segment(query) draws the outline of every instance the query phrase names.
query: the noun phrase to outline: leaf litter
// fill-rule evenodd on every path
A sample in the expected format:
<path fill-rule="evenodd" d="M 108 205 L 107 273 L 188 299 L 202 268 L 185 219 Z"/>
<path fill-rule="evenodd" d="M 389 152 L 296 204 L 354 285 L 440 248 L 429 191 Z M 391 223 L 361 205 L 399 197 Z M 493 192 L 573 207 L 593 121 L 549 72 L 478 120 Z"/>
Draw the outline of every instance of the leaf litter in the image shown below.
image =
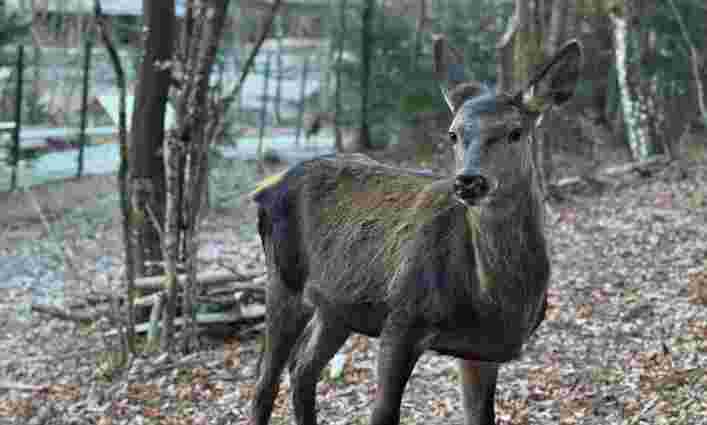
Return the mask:
<path fill-rule="evenodd" d="M 574 198 L 548 216 L 548 228 L 554 267 L 545 321 L 527 345 L 523 358 L 501 368 L 496 399 L 497 425 L 559 423 L 563 425 L 586 424 L 707 424 L 707 261 L 707 208 L 694 200 L 707 186 L 704 168 L 694 168 L 681 180 L 657 177 L 636 181 L 598 195 Z M 245 423 L 253 396 L 260 346 L 258 338 L 231 338 L 193 356 L 193 365 L 171 369 L 153 376 L 123 382 L 98 379 L 96 356 L 81 356 L 55 361 L 24 363 L 16 359 L 71 352 L 75 349 L 100 345 L 100 341 L 87 337 L 73 324 L 34 318 L 17 332 L 5 332 L 2 343 L 8 348 L 0 372 L 4 380 L 39 386 L 34 392 L 0 388 L 0 420 L 23 424 L 50 406 L 53 412 L 43 424 L 94 423 L 109 425 L 136 423 L 182 424 Z M 378 349 L 377 340 L 358 335 L 351 337 L 322 376 L 317 388 L 318 416 L 323 424 L 367 424 L 375 393 L 375 360 Z M 451 358 L 425 353 L 416 366 L 403 398 L 401 423 L 447 424 L 463 422 L 456 362 Z M 221 259 L 225 253 L 243 268 L 263 268 L 263 257 L 257 241 L 242 241 L 239 223 L 229 223 L 229 217 L 216 218 L 204 237 L 222 246 Z M 289 380 L 285 372 L 275 403 L 272 424 L 292 423 Z M 6 290 L 0 317 L 5 324 L 16 310 L 11 305 L 23 299 L 24 294 Z M 139 377 L 152 365 L 150 358 L 135 360 L 127 377 Z M 208 251 L 205 265 L 216 261 L 220 253 Z M 240 219 L 255 220 L 252 209 Z"/>

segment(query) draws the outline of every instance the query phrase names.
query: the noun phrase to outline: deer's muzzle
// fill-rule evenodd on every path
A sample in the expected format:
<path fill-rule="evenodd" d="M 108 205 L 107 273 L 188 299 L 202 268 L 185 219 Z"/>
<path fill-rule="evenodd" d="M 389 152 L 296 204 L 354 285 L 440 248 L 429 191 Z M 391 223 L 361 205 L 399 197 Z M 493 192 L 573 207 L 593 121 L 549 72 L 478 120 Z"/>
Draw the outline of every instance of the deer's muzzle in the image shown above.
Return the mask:
<path fill-rule="evenodd" d="M 490 185 L 487 179 L 480 175 L 461 175 L 461 174 L 456 177 L 454 184 L 454 190 L 455 196 L 468 205 L 475 205 L 490 192 Z"/>

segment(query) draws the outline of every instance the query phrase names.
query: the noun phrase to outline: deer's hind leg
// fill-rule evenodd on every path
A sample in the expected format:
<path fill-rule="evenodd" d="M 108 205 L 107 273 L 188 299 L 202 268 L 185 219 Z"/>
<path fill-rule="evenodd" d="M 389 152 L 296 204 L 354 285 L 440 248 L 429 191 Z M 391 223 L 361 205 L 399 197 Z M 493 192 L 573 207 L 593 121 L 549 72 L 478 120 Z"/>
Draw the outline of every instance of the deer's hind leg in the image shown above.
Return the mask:
<path fill-rule="evenodd" d="M 328 362 L 345 342 L 351 332 L 334 317 L 328 317 L 321 310 L 317 310 L 309 322 L 300 340 L 296 354 L 291 364 L 292 390 L 292 397 L 297 425 L 316 425 L 316 385 L 322 370 Z"/>
<path fill-rule="evenodd" d="M 266 297 L 267 313 L 263 356 L 260 368 L 255 397 L 252 407 L 252 416 L 255 425 L 268 425 L 274 404 L 279 387 L 280 377 L 294 346 L 302 334 L 311 314 L 305 307 L 302 302 L 301 292 L 289 288 L 277 277 L 279 273 L 271 273 L 271 280 L 268 285 Z"/>

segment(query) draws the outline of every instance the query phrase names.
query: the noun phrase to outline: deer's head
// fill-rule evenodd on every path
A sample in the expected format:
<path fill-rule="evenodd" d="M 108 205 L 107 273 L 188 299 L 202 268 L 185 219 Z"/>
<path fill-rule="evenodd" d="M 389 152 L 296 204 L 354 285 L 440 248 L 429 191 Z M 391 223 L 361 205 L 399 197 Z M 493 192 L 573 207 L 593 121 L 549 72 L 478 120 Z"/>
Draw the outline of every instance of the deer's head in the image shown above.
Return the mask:
<path fill-rule="evenodd" d="M 517 189 L 526 190 L 533 176 L 534 144 L 533 130 L 539 123 L 543 113 L 553 106 L 561 105 L 571 98 L 578 80 L 582 57 L 581 46 L 578 41 L 573 40 L 565 44 L 522 89 L 514 93 L 497 93 L 480 83 L 466 79 L 461 55 L 442 38 L 436 38 L 434 46 L 435 72 L 445 100 L 454 116 L 449 131 L 449 141 L 454 150 L 456 175 L 454 187 L 455 197 L 468 206 L 479 205 L 495 197 L 512 196 Z"/>

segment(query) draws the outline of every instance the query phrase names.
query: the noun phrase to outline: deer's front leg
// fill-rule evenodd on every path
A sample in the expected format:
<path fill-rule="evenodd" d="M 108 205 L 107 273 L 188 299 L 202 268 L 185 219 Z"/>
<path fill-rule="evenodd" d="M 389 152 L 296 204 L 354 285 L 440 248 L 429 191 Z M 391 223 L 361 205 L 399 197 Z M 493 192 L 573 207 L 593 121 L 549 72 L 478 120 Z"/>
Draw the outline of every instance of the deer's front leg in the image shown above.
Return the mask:
<path fill-rule="evenodd" d="M 381 344 L 377 364 L 377 389 L 375 403 L 370 425 L 398 425 L 400 417 L 400 407 L 403 394 L 406 384 L 414 368 L 416 362 L 423 350 L 419 346 L 419 334 L 416 330 L 398 326 L 386 326 L 381 336 Z"/>
<path fill-rule="evenodd" d="M 472 360 L 459 359 L 459 368 L 462 384 L 462 399 L 465 412 L 466 421 L 466 425 L 495 425 L 494 401 L 496 382 L 498 374 L 498 365 L 480 364 Z"/>

